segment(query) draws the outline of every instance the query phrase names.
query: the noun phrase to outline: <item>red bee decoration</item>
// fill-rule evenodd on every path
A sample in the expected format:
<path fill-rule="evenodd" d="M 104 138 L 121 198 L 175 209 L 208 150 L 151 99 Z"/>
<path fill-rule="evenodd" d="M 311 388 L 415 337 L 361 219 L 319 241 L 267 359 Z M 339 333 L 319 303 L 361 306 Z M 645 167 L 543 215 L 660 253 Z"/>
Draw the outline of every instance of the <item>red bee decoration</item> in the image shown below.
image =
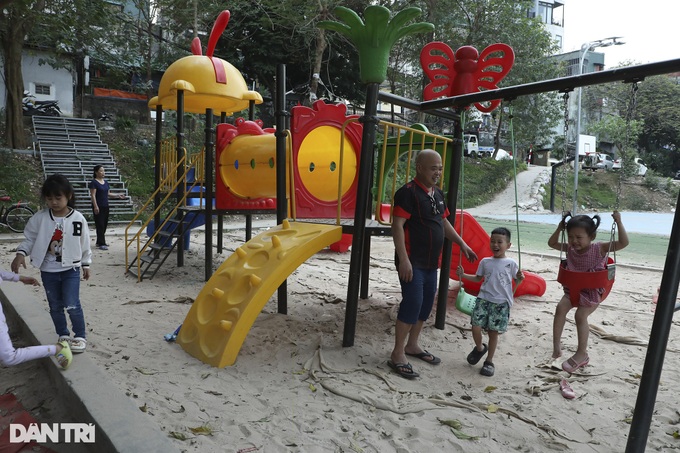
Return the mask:
<path fill-rule="evenodd" d="M 467 46 L 460 47 L 455 53 L 447 44 L 441 42 L 431 42 L 422 49 L 420 56 L 421 67 L 431 81 L 425 88 L 423 92 L 423 100 L 432 100 L 441 97 L 449 97 L 477 92 L 477 91 L 498 89 L 497 85 L 509 72 L 514 62 L 514 51 L 510 46 L 500 43 L 493 44 L 485 48 L 480 55 L 475 47 Z M 474 103 L 475 107 L 481 112 L 488 113 L 496 109 L 502 100 L 494 100 L 484 104 Z"/>
<path fill-rule="evenodd" d="M 218 16 L 214 24 L 210 34 L 206 54 L 211 60 L 214 67 L 216 79 L 216 83 L 227 84 L 225 69 L 219 59 L 213 56 L 216 45 L 221 35 L 227 27 L 230 17 L 230 12 L 227 10 L 223 10 Z M 199 38 L 195 37 L 192 41 L 191 46 L 192 54 L 198 56 L 202 55 L 201 43 Z"/>

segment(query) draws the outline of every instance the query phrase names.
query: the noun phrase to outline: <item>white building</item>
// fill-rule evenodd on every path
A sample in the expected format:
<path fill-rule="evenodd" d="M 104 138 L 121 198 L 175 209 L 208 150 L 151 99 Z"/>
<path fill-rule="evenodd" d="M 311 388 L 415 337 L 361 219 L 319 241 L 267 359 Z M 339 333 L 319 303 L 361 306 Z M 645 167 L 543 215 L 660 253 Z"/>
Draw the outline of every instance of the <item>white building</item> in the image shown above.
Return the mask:
<path fill-rule="evenodd" d="M 68 69 L 56 69 L 46 63 L 40 64 L 41 60 L 46 60 L 53 57 L 52 53 L 25 48 L 22 57 L 22 69 L 24 84 L 24 90 L 30 91 L 38 101 L 57 100 L 61 111 L 64 116 L 72 116 L 74 108 L 74 88 L 76 81 L 75 73 Z M 4 79 L 0 78 L 0 107 L 4 107 L 6 103 L 6 92 Z M 2 70 L 3 60 L 0 60 L 0 70 Z"/>

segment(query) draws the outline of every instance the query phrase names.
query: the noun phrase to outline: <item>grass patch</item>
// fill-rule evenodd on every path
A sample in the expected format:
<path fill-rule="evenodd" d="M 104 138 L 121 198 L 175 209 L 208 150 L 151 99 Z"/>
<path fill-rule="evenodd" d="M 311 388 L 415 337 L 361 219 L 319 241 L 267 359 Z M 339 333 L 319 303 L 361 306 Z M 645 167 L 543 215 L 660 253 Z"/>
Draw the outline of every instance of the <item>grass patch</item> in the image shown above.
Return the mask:
<path fill-rule="evenodd" d="M 458 190 L 457 207 L 469 208 L 478 206 L 489 202 L 500 192 L 504 190 L 514 177 L 513 161 L 508 159 L 496 161 L 492 159 L 466 158 L 464 160 L 464 167 L 462 176 L 463 188 Z M 415 163 L 411 163 L 411 173 L 406 177 L 405 172 L 406 164 L 404 160 L 405 156 L 402 156 L 398 174 L 395 183 L 395 191 L 407 182 L 415 178 Z M 386 172 L 385 181 L 386 193 L 383 202 L 391 202 L 391 194 L 394 169 L 390 169 Z M 518 173 L 526 169 L 526 164 L 520 162 L 517 167 Z M 374 181 L 379 181 L 377 170 L 378 166 L 376 163 L 376 172 L 374 176 Z"/>
<path fill-rule="evenodd" d="M 12 202 L 26 201 L 36 210 L 40 204 L 40 192 L 43 179 L 43 174 L 40 160 L 35 158 L 30 154 L 24 154 L 16 153 L 3 149 L 0 153 L 0 193 L 9 195 Z"/>
<path fill-rule="evenodd" d="M 621 179 L 621 174 L 617 172 L 589 171 L 580 171 L 578 182 L 578 206 L 589 210 L 610 211 L 617 209 L 621 211 L 667 211 L 674 207 L 678 192 L 678 187 L 667 178 L 659 177 L 651 173 L 644 177 L 635 176 Z M 555 211 L 567 210 L 571 210 L 573 205 L 574 183 L 574 170 L 565 171 L 558 169 L 554 200 Z M 543 205 L 545 209 L 549 209 L 549 195 L 543 198 Z M 550 194 L 550 185 L 543 186 L 547 194 Z"/>
<path fill-rule="evenodd" d="M 149 128 L 142 129 L 136 128 L 123 133 L 114 131 L 101 131 L 102 141 L 108 144 L 123 178 L 126 182 L 129 194 L 137 201 L 145 202 L 154 191 L 154 143 L 153 130 Z"/>
<path fill-rule="evenodd" d="M 462 178 L 463 182 L 463 190 L 459 191 L 458 200 L 458 206 L 466 208 L 475 207 L 488 203 L 499 193 L 505 189 L 514 177 L 513 161 L 507 159 L 501 160 L 464 158 L 464 166 Z M 518 173 L 526 169 L 526 164 L 522 163 L 518 163 L 517 168 Z"/>

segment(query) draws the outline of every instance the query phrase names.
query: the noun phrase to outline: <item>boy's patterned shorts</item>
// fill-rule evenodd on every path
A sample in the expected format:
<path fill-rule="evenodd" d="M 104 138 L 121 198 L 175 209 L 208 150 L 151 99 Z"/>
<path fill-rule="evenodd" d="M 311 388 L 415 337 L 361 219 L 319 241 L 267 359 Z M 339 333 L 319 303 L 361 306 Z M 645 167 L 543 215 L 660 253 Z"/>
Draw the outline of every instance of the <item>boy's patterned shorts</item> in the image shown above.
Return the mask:
<path fill-rule="evenodd" d="M 487 300 L 477 297 L 475 305 L 471 317 L 471 325 L 481 327 L 485 330 L 495 331 L 499 333 L 503 333 L 507 331 L 510 311 L 509 305 L 507 302 L 500 304 L 491 302 Z"/>

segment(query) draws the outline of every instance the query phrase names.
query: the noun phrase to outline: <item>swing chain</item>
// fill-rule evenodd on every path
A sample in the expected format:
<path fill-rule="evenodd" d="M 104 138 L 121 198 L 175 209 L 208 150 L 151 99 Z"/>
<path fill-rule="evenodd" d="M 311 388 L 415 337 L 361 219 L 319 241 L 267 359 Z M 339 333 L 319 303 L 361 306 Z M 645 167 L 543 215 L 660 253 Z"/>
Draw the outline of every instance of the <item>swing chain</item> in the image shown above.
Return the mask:
<path fill-rule="evenodd" d="M 466 117 L 464 109 L 460 115 L 461 126 L 461 130 L 463 134 L 461 138 L 463 150 L 463 157 L 461 158 L 460 179 L 460 236 L 462 239 L 464 232 L 464 187 L 465 181 L 464 177 L 465 155 L 465 148 L 466 144 L 464 140 L 464 136 L 466 123 Z M 459 255 L 459 266 L 462 266 L 462 249 Z M 463 285 L 462 279 L 460 281 L 461 289 Z"/>
<path fill-rule="evenodd" d="M 561 223 L 563 222 L 568 212 L 566 208 L 567 190 L 567 172 L 568 150 L 568 134 L 570 117 L 569 114 L 569 92 L 565 92 L 563 96 L 564 110 L 564 149 L 562 171 L 562 180 L 563 184 L 562 189 L 562 198 Z M 561 233 L 561 242 L 565 243 L 567 239 L 566 234 L 566 229 L 563 229 Z M 560 263 L 562 260 L 562 250 L 560 250 Z M 576 160 L 574 164 L 578 164 Z"/>
<path fill-rule="evenodd" d="M 564 141 L 562 173 L 563 178 L 562 197 L 562 216 L 566 210 L 567 186 L 567 173 L 568 145 L 568 134 L 570 117 L 569 116 L 569 92 L 565 92 L 563 96 L 564 114 L 564 124 L 563 139 Z"/>
<path fill-rule="evenodd" d="M 517 181 L 517 155 L 518 155 L 516 147 L 514 131 L 514 111 L 511 99 L 507 102 L 510 136 L 512 149 L 513 163 L 513 179 L 515 200 L 515 221 L 517 234 L 516 239 L 518 254 L 518 268 L 522 270 L 521 255 L 521 246 L 520 235 L 519 214 L 518 190 Z"/>

